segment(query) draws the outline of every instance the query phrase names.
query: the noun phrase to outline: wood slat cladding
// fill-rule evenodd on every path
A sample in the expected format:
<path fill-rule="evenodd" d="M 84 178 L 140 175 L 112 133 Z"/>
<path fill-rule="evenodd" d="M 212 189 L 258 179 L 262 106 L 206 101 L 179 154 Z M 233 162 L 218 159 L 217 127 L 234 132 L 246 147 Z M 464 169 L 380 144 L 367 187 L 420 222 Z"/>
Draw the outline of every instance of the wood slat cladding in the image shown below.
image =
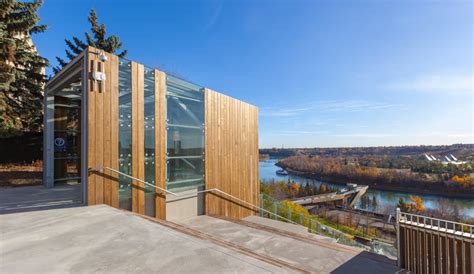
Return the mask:
<path fill-rule="evenodd" d="M 107 166 L 118 170 L 118 61 L 118 57 L 111 54 L 105 53 L 108 60 L 105 62 L 101 62 L 98 57 L 98 50 L 93 48 L 88 48 L 87 57 L 88 84 L 87 85 L 88 98 L 87 103 L 88 113 L 87 117 L 88 163 L 89 168 L 100 166 Z M 107 170 L 102 173 L 96 172 L 90 172 L 87 180 L 88 186 L 88 205 L 100 204 L 104 203 L 118 208 L 118 175 Z M 107 80 L 102 82 L 93 81 L 91 76 L 93 71 L 100 71 L 106 74 Z"/>
<path fill-rule="evenodd" d="M 404 224 L 400 224 L 399 228 L 400 246 L 400 260 L 399 265 L 409 271 L 415 273 L 474 273 L 474 242 L 471 238 L 421 227 Z"/>
<path fill-rule="evenodd" d="M 131 63 L 132 85 L 132 176 L 144 180 L 144 111 L 144 66 L 133 62 Z M 134 180 L 132 182 L 132 211 L 140 214 L 144 214 L 144 184 Z"/>
<path fill-rule="evenodd" d="M 255 205 L 259 205 L 258 154 L 258 108 L 213 91 L 205 89 L 205 188 L 217 188 Z M 89 48 L 86 55 L 88 79 L 86 79 L 87 101 L 87 158 L 88 168 L 104 166 L 119 170 L 119 127 L 119 57 L 106 53 L 107 61 L 103 62 L 98 59 L 98 49 Z M 131 61 L 132 139 L 132 176 L 145 180 L 145 175 L 144 80 L 144 66 Z M 166 146 L 167 139 L 166 123 L 167 115 L 166 92 L 166 74 L 155 69 L 155 184 L 162 188 L 166 189 Z M 105 204 L 118 208 L 118 174 L 107 170 L 101 172 L 90 172 L 87 179 L 88 205 Z M 242 218 L 252 214 L 253 210 L 235 201 L 213 194 L 208 194 L 205 198 L 205 213 L 220 215 L 233 218 Z M 132 211 L 145 215 L 145 199 L 144 184 L 136 181 L 132 181 Z M 157 189 L 155 197 L 155 218 L 166 219 L 166 196 Z M 101 82 L 92 80 L 92 71 L 100 71 L 106 73 L 106 80 Z"/>
<path fill-rule="evenodd" d="M 230 97 L 205 88 L 205 183 L 206 189 L 217 188 L 254 205 L 259 206 L 259 201 L 258 158 L 258 108 Z M 234 218 L 243 218 L 253 214 L 254 210 L 228 198 L 214 193 L 208 193 L 205 198 L 205 213 L 211 215 L 219 215 Z"/>
<path fill-rule="evenodd" d="M 155 163 L 155 182 L 156 186 L 166 189 L 166 116 L 166 75 L 162 72 L 155 70 L 155 156 L 156 154 Z M 156 218 L 166 220 L 166 195 L 160 191 L 157 191 L 155 198 L 155 210 Z"/>

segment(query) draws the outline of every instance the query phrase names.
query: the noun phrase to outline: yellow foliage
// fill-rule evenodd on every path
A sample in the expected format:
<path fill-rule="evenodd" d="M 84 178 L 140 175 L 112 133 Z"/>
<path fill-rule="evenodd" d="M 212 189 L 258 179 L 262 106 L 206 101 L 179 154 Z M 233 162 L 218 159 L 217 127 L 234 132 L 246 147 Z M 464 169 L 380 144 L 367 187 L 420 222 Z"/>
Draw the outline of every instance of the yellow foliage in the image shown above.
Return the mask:
<path fill-rule="evenodd" d="M 300 188 L 300 185 L 296 183 L 292 183 L 290 186 L 291 190 L 295 192 L 298 192 Z"/>
<path fill-rule="evenodd" d="M 461 177 L 461 176 L 456 175 L 452 177 L 451 180 L 456 183 L 468 185 L 474 184 L 474 178 L 473 178 L 469 176 L 465 176 Z"/>
<path fill-rule="evenodd" d="M 411 212 L 423 213 L 425 210 L 423 203 L 423 199 L 421 198 L 422 197 L 409 195 L 409 199 L 412 203 L 411 202 L 408 206 Z"/>

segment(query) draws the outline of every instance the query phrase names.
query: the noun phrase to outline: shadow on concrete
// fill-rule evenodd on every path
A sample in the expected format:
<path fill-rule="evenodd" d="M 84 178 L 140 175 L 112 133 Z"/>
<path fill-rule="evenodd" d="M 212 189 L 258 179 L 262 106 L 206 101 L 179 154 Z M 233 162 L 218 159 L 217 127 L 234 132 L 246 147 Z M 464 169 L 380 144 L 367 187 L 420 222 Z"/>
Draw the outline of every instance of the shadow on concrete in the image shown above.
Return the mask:
<path fill-rule="evenodd" d="M 396 273 L 401 273 L 399 268 L 397 267 L 395 259 L 394 261 L 384 256 L 372 253 L 365 251 L 363 251 L 346 262 L 331 272 L 333 274 L 359 273 L 364 274 L 375 273 L 373 274 Z"/>
<path fill-rule="evenodd" d="M 60 185 L 48 189 L 41 186 L 30 186 L 6 188 L 0 188 L 0 214 L 5 214 L 43 210 L 44 210 L 82 206 L 81 184 L 77 184 L 71 185 L 66 184 Z"/>

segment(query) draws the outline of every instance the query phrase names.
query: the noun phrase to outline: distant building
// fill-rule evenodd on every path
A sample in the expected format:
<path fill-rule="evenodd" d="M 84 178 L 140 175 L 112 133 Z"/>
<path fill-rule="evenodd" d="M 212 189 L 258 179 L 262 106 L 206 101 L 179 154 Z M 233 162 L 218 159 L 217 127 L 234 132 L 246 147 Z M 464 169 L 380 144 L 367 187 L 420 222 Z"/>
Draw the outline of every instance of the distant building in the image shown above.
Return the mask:
<path fill-rule="evenodd" d="M 468 163 L 466 161 L 462 161 L 458 160 L 454 155 L 451 154 L 443 156 L 445 157 L 440 157 L 439 159 L 432 155 L 425 153 L 424 155 L 427 160 L 430 161 L 436 161 L 441 162 L 441 163 L 446 165 L 448 164 L 452 164 L 457 165 L 464 164 Z M 445 160 L 440 160 L 443 159 Z"/>

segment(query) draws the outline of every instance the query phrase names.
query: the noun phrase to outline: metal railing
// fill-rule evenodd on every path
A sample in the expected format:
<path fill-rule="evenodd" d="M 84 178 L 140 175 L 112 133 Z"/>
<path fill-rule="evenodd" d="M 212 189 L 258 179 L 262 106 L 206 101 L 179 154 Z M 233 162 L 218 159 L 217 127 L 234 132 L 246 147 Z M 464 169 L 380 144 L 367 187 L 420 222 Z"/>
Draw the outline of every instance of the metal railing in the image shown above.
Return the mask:
<path fill-rule="evenodd" d="M 397 210 L 397 223 L 402 223 L 420 227 L 433 230 L 440 232 L 448 233 L 474 238 L 474 225 L 462 223 L 446 220 L 409 213 L 403 212 Z"/>
<path fill-rule="evenodd" d="M 424 216 L 410 213 L 402 212 L 397 207 L 397 228 L 398 266 L 406 269 L 411 272 L 416 273 L 473 273 L 472 257 L 473 249 L 472 243 L 474 239 L 474 225 Z"/>
<path fill-rule="evenodd" d="M 103 172 L 104 170 L 108 170 L 116 173 L 131 179 L 142 183 L 148 186 L 156 189 L 168 194 L 181 198 L 185 198 L 192 197 L 198 194 L 210 192 L 216 192 L 233 199 L 241 203 L 258 210 L 260 212 L 264 212 L 271 215 L 275 216 L 277 218 L 283 219 L 290 223 L 299 224 L 291 220 L 260 207 L 227 193 L 217 188 L 208 189 L 195 192 L 191 194 L 186 194 L 184 195 L 173 192 L 157 186 L 149 183 L 143 180 L 138 178 L 119 171 L 115 169 L 109 167 L 103 166 L 97 167 L 89 168 L 89 171 L 96 171 Z"/>
<path fill-rule="evenodd" d="M 274 216 L 280 216 L 284 213 L 287 217 L 281 219 L 284 220 L 291 220 L 293 224 L 298 224 L 307 227 L 307 232 L 333 238 L 338 243 L 345 245 L 362 248 L 368 251 L 381 254 L 380 249 L 381 248 L 375 249 L 376 241 L 372 240 L 369 245 L 364 244 L 354 240 L 354 237 L 320 222 L 313 216 L 309 214 L 304 214 L 297 212 L 292 208 L 285 205 L 282 201 L 276 200 L 274 198 L 264 194 L 261 194 L 260 200 L 262 209 L 266 208 L 273 212 L 272 216 L 266 215 L 263 211 L 259 214 L 262 217 L 279 220 Z"/>
<path fill-rule="evenodd" d="M 307 227 L 309 233 L 317 234 L 335 239 L 337 243 L 355 247 L 359 247 L 371 252 L 392 257 L 393 251 L 393 247 L 378 241 L 372 240 L 370 245 L 365 245 L 356 241 L 349 236 L 342 232 L 319 222 L 316 219 L 305 216 L 299 213 L 294 213 L 288 209 L 288 213 L 286 217 L 278 213 L 279 201 L 272 200 L 273 210 L 268 210 L 264 208 L 263 199 L 263 194 L 260 200 L 261 200 L 262 206 L 257 206 L 223 191 L 217 188 L 214 188 L 202 190 L 189 194 L 179 194 L 165 189 L 149 183 L 143 180 L 106 166 L 101 166 L 99 167 L 89 168 L 89 171 L 96 171 L 103 172 L 104 170 L 108 170 L 144 184 L 148 186 L 156 189 L 162 192 L 182 199 L 194 196 L 198 194 L 213 192 L 220 194 L 247 206 L 259 212 L 261 217 L 284 221 L 296 225 L 301 225 Z M 296 221 L 292 220 L 296 218 Z"/>

